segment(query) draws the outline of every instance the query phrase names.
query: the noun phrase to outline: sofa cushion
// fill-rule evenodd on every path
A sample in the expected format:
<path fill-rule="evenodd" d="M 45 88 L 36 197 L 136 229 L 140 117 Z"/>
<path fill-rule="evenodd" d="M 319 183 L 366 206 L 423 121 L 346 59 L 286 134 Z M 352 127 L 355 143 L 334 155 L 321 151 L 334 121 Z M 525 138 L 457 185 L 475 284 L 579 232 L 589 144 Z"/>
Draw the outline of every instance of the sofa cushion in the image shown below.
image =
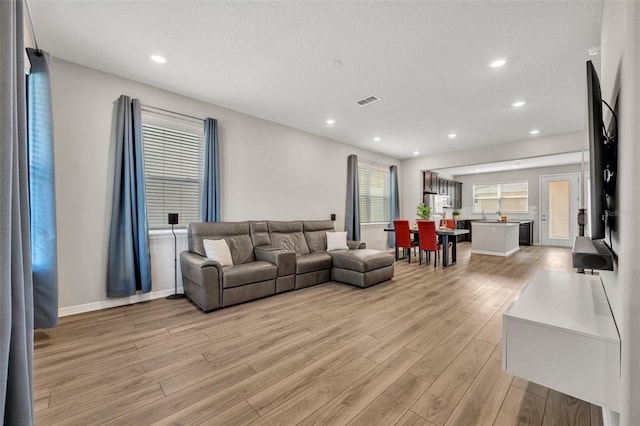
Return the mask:
<path fill-rule="evenodd" d="M 230 288 L 277 278 L 277 267 L 269 262 L 261 261 L 255 261 L 249 263 L 241 264 L 223 268 L 223 288 Z"/>
<path fill-rule="evenodd" d="M 203 239 L 203 243 L 207 258 L 211 259 L 217 262 L 222 266 L 233 266 L 232 256 L 227 242 L 223 239 L 217 240 Z"/>
<path fill-rule="evenodd" d="M 327 245 L 326 232 L 334 232 L 334 227 L 333 222 L 329 220 L 318 220 L 314 221 L 303 221 L 303 225 L 304 235 L 308 246 L 311 253 L 322 252 L 327 251 Z"/>
<path fill-rule="evenodd" d="M 304 255 L 309 253 L 309 248 L 303 234 L 303 226 L 301 221 L 282 222 L 276 221 L 269 221 L 268 223 L 271 240 L 271 245 L 290 251 L 294 251 L 299 255 Z"/>
<path fill-rule="evenodd" d="M 268 230 L 268 225 L 267 221 L 250 221 L 250 231 L 252 240 L 254 246 L 264 246 L 271 245 L 271 241 Z"/>
<path fill-rule="evenodd" d="M 250 237 L 247 233 L 246 235 L 240 235 L 225 237 L 230 249 L 233 260 L 233 264 L 236 265 L 255 261 L 254 248 Z"/>
<path fill-rule="evenodd" d="M 300 255 L 296 257 L 296 274 L 302 274 L 310 272 L 317 271 L 325 269 L 330 269 L 332 266 L 332 257 L 326 253 L 312 253 L 305 255 Z"/>
<path fill-rule="evenodd" d="M 226 240 L 230 250 L 234 264 L 238 264 L 250 262 L 255 260 L 250 233 L 249 222 L 200 222 L 190 223 L 188 229 L 188 245 L 189 251 L 200 255 L 206 258 L 206 253 L 204 249 L 203 239 L 209 239 L 213 240 L 224 239 Z"/>
<path fill-rule="evenodd" d="M 333 251 L 329 254 L 333 259 L 333 267 L 345 269 L 360 272 L 366 272 L 392 265 L 394 261 L 394 257 L 390 254 L 383 251 L 372 249 L 360 249 L 356 250 Z"/>
<path fill-rule="evenodd" d="M 327 244 L 327 251 L 342 250 L 347 250 L 350 248 L 347 244 L 347 231 L 341 232 L 326 232 Z"/>

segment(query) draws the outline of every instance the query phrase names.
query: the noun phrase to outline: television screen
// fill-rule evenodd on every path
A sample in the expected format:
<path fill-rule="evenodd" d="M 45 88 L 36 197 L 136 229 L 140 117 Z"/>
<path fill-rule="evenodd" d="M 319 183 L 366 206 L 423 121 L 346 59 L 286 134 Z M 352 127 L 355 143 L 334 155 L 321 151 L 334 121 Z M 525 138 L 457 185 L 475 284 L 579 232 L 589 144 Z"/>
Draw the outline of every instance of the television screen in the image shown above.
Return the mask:
<path fill-rule="evenodd" d="M 602 108 L 601 91 L 598 77 L 594 67 L 591 61 L 587 61 L 587 90 L 590 166 L 590 204 L 588 213 L 591 235 L 591 239 L 595 240 L 605 238 L 605 229 L 606 197 L 604 184 L 605 178 L 605 148 L 606 138 L 603 121 Z"/>

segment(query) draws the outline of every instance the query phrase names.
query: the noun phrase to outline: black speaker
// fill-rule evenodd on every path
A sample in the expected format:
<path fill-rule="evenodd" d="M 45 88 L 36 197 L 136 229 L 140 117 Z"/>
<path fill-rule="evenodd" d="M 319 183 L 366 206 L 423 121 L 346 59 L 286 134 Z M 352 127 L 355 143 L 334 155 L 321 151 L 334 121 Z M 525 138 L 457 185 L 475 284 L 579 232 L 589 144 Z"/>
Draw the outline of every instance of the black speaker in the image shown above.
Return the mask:
<path fill-rule="evenodd" d="M 330 217 L 331 220 L 334 221 L 336 220 L 336 214 L 331 214 Z"/>
<path fill-rule="evenodd" d="M 179 223 L 178 214 L 179 213 L 168 213 L 168 224 L 175 225 Z"/>
<path fill-rule="evenodd" d="M 574 268 L 583 269 L 606 270 L 613 270 L 614 262 L 614 256 L 609 247 L 605 244 L 603 240 L 592 240 L 587 237 L 576 237 L 572 253 L 572 262 Z"/>

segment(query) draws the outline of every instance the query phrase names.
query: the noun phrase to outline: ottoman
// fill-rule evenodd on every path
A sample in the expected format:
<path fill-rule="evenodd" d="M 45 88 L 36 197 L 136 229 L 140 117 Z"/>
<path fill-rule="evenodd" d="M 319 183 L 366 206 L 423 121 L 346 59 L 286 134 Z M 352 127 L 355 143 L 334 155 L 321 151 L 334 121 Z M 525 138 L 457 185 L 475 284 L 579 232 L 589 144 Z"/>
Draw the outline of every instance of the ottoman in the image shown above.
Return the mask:
<path fill-rule="evenodd" d="M 391 279 L 394 273 L 394 257 L 390 254 L 383 251 L 371 249 L 358 249 L 356 250 L 347 250 L 331 251 L 327 253 L 331 255 L 333 261 L 331 272 L 331 279 L 363 288 Z"/>

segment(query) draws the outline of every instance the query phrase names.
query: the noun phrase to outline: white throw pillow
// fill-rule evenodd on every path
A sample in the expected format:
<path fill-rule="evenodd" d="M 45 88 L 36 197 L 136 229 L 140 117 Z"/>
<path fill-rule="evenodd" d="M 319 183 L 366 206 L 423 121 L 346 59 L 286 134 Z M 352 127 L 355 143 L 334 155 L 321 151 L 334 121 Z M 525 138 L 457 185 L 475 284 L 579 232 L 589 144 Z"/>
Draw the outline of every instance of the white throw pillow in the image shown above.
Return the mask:
<path fill-rule="evenodd" d="M 232 258 L 229 247 L 227 243 L 224 239 L 216 240 L 210 240 L 204 239 L 203 243 L 206 255 L 206 257 L 215 261 L 219 263 L 223 266 L 233 266 Z"/>
<path fill-rule="evenodd" d="M 347 244 L 347 232 L 345 231 L 343 232 L 326 232 L 327 242 L 327 251 L 340 250 L 350 249 Z"/>

